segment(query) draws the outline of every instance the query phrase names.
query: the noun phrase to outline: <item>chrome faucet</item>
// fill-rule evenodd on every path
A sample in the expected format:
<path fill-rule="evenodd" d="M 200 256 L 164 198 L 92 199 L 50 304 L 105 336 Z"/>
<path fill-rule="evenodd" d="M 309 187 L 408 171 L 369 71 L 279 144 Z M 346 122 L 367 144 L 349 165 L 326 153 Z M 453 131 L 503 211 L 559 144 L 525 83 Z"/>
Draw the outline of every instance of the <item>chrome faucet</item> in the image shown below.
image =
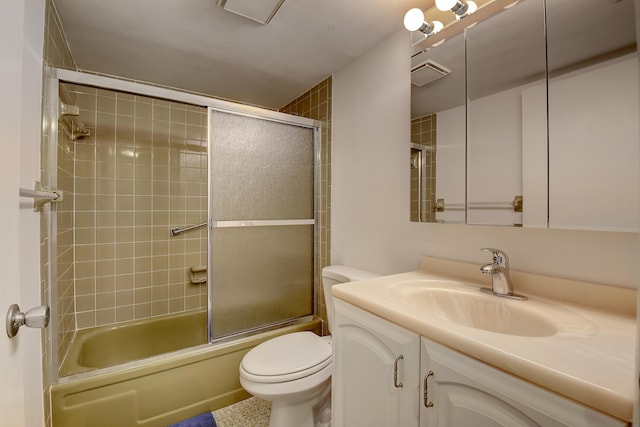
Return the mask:
<path fill-rule="evenodd" d="M 512 284 L 509 272 L 509 260 L 507 254 L 499 249 L 487 248 L 482 248 L 481 251 L 492 253 L 492 263 L 483 265 L 480 269 L 483 274 L 490 274 L 492 278 L 492 288 L 481 288 L 479 291 L 502 297 L 506 297 L 521 300 L 527 300 L 526 296 L 520 295 L 513 292 L 513 284 Z"/>

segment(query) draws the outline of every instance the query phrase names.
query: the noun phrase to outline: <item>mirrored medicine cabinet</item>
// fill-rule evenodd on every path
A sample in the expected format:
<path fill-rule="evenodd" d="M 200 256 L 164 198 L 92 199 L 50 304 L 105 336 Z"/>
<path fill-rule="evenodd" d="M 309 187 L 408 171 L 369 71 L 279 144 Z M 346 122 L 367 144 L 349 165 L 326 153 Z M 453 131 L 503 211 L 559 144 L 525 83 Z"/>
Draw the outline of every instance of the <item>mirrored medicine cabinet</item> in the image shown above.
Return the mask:
<path fill-rule="evenodd" d="M 514 1 L 485 0 L 476 14 L 494 3 L 502 3 L 490 15 L 473 22 L 472 15 L 452 24 L 446 36 L 426 38 L 418 32 L 412 33 L 411 174 L 411 221 L 572 229 L 637 232 L 640 218 L 640 153 L 638 67 L 636 48 L 634 0 L 526 0 Z M 434 8 L 424 12 L 426 19 L 440 19 L 429 15 L 443 13 Z"/>

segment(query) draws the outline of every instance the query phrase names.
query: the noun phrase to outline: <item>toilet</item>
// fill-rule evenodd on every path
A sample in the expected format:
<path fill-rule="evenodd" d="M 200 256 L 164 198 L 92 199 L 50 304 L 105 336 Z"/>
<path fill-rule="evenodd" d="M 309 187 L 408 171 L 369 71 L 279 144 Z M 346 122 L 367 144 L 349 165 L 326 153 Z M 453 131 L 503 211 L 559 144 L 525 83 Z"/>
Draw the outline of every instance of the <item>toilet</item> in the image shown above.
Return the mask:
<path fill-rule="evenodd" d="M 240 383 L 246 391 L 255 396 L 271 402 L 270 427 L 328 427 L 330 423 L 330 399 L 332 364 L 332 344 L 330 336 L 320 337 L 312 332 L 306 331 L 287 334 L 265 341 L 248 352 L 244 357 L 240 366 Z M 339 265 L 325 267 L 322 271 L 322 282 L 326 300 L 329 332 L 333 321 L 333 303 L 329 289 L 335 284 L 363 280 L 379 276 L 375 273 Z"/>

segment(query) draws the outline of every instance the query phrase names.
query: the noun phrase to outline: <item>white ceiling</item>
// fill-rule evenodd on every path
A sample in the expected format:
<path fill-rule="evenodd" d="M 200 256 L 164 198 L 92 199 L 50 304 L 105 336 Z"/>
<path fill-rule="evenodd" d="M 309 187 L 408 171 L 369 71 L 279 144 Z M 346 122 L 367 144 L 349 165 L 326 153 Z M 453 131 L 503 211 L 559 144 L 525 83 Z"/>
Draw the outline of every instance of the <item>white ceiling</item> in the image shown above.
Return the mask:
<path fill-rule="evenodd" d="M 286 0 L 268 25 L 263 25 L 226 11 L 216 6 L 216 0 L 54 0 L 75 61 L 80 69 L 161 84 L 271 108 L 280 108 L 343 67 L 390 35 L 402 29 L 402 16 L 411 7 L 431 7 L 434 0 Z"/>

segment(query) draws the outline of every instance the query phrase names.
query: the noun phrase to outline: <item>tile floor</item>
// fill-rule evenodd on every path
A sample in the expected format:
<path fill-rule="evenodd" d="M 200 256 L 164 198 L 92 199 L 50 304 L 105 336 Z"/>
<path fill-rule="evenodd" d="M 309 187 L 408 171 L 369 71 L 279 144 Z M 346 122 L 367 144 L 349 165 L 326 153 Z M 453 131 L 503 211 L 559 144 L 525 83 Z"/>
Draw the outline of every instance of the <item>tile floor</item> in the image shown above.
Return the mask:
<path fill-rule="evenodd" d="M 254 397 L 250 398 L 227 407 L 222 408 L 213 412 L 214 417 L 218 427 L 268 427 L 270 414 L 270 402 Z"/>

